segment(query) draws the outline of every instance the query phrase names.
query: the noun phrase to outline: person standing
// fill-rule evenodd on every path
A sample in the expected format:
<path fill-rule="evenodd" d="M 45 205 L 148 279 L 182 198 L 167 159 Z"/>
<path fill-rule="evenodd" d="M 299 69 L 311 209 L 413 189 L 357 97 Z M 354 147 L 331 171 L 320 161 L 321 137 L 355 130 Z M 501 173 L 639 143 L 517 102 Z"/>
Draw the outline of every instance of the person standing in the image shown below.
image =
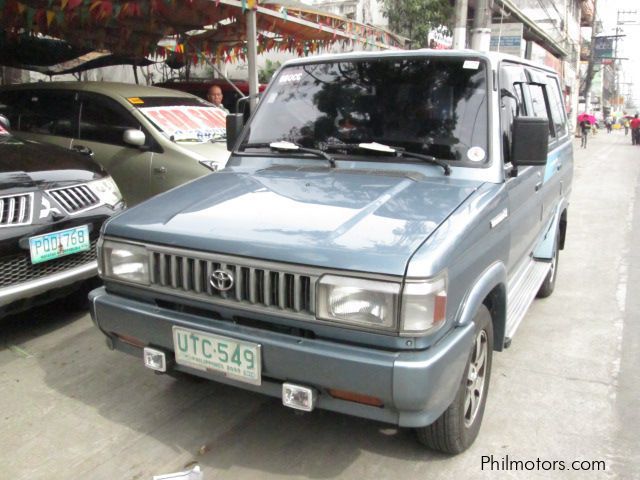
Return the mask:
<path fill-rule="evenodd" d="M 581 132 L 581 148 L 587 148 L 587 141 L 589 132 L 591 129 L 591 123 L 588 119 L 584 118 L 579 124 Z"/>
<path fill-rule="evenodd" d="M 630 123 L 632 140 L 632 144 L 635 145 L 639 145 L 640 143 L 640 119 L 638 114 L 636 113 L 634 117 L 631 121 Z"/>
<path fill-rule="evenodd" d="M 630 124 L 628 118 L 624 118 L 623 120 L 623 124 L 625 131 L 625 136 L 627 136 L 629 132 Z"/>
<path fill-rule="evenodd" d="M 222 110 L 227 114 L 230 114 L 227 108 L 222 104 L 223 96 L 222 90 L 219 85 L 214 85 L 209 88 L 207 95 L 207 100 L 213 104 L 216 107 Z"/>

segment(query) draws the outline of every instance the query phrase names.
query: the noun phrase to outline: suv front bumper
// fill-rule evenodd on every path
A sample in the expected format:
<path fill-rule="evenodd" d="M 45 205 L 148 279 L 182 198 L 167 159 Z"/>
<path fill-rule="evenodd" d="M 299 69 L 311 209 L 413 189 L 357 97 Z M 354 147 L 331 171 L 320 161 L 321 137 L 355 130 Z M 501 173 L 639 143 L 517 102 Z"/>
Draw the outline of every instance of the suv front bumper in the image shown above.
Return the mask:
<path fill-rule="evenodd" d="M 172 368 L 223 383 L 277 397 L 282 396 L 282 383 L 289 382 L 316 388 L 319 392 L 316 407 L 406 427 L 421 427 L 433 423 L 452 402 L 461 382 L 474 336 L 474 325 L 468 325 L 455 328 L 435 345 L 426 350 L 392 351 L 334 342 L 326 339 L 309 339 L 238 325 L 227 321 L 207 319 L 110 294 L 103 287 L 90 292 L 91 318 L 106 336 L 110 347 L 142 358 L 143 349 L 121 340 L 123 336 L 136 339 L 146 346 L 161 349 L 169 354 L 169 360 L 173 358 L 173 343 L 172 326 L 179 326 L 254 343 L 261 344 L 262 380 L 261 385 L 253 385 L 228 378 L 221 374 L 205 372 L 173 363 Z M 377 407 L 334 398 L 327 393 L 328 389 L 343 390 L 381 399 L 385 406 Z"/>

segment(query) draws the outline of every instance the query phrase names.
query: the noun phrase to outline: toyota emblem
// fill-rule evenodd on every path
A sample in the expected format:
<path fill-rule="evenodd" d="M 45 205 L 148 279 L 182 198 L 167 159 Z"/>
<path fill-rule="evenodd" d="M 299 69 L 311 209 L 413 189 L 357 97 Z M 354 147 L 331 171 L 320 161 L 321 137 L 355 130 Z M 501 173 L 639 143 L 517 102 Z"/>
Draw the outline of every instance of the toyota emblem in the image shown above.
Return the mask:
<path fill-rule="evenodd" d="M 224 292 L 228 291 L 233 287 L 234 283 L 234 278 L 231 272 L 224 270 L 214 270 L 211 275 L 209 281 L 212 287 L 219 291 Z"/>

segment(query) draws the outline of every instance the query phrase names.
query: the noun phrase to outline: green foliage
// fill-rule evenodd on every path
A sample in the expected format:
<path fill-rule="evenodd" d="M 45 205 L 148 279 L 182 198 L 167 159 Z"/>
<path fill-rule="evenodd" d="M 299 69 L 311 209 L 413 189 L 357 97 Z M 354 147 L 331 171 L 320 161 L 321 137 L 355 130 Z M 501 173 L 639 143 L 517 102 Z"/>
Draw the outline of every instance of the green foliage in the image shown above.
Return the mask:
<path fill-rule="evenodd" d="M 264 67 L 259 70 L 258 75 L 258 81 L 261 83 L 268 83 L 275 72 L 281 65 L 280 61 L 273 62 L 267 59 Z"/>
<path fill-rule="evenodd" d="M 389 20 L 389 28 L 394 32 L 407 37 L 411 40 L 411 48 L 422 48 L 428 46 L 428 32 L 442 26 L 449 28 L 452 26 L 454 9 L 450 0 L 384 0 L 384 14 Z"/>

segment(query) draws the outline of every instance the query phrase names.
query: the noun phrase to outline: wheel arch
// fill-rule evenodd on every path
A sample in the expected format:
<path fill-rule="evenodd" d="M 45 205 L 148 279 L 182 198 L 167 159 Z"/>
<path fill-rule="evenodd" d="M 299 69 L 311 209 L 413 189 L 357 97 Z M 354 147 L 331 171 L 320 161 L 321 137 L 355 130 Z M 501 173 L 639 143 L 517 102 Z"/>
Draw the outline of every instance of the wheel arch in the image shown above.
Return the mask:
<path fill-rule="evenodd" d="M 480 305 L 484 305 L 488 309 L 491 316 L 493 327 L 493 350 L 500 351 L 503 349 L 506 326 L 506 288 L 507 278 L 505 265 L 501 262 L 496 262 L 488 267 L 474 283 L 468 293 L 461 307 L 461 312 L 458 323 L 461 324 L 466 324 L 473 321 L 474 316 Z"/>

